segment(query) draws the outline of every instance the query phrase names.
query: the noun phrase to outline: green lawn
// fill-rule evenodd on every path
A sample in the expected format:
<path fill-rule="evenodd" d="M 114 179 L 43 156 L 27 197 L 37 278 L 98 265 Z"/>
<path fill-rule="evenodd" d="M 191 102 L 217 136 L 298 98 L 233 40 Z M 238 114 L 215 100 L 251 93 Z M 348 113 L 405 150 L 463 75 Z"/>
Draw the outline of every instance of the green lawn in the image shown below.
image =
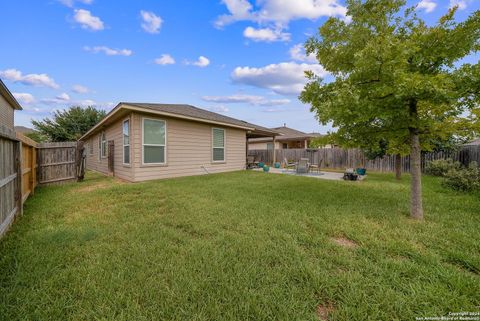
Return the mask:
<path fill-rule="evenodd" d="M 0 320 L 316 320 L 329 309 L 330 320 L 412 320 L 421 316 L 440 316 L 451 312 L 480 310 L 480 194 L 458 194 L 443 188 L 437 178 L 424 177 L 425 222 L 416 222 L 408 217 L 408 176 L 400 184 L 390 175 L 371 174 L 364 182 L 331 181 L 246 171 L 232 173 L 129 184 L 89 173 L 85 182 L 38 189 L 36 194 L 27 201 L 24 214 L 0 243 Z M 338 239 L 353 242 L 350 247 L 336 243 Z"/>

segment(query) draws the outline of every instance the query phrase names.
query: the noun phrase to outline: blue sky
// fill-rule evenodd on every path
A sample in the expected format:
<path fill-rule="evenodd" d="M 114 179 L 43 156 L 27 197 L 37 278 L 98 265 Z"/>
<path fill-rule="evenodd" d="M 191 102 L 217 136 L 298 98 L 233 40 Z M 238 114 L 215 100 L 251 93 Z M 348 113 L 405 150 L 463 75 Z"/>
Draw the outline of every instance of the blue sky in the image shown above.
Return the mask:
<path fill-rule="evenodd" d="M 302 71 L 309 68 L 323 75 L 323 69 L 303 53 L 301 46 L 329 16 L 344 17 L 343 0 L 270 0 L 178 0 L 174 1 L 148 0 L 127 1 L 97 0 L 17 0 L 3 2 L 1 7 L 0 34 L 4 44 L 0 54 L 0 76 L 25 109 L 16 113 L 16 125 L 30 126 L 30 120 L 50 116 L 52 111 L 74 105 L 92 105 L 109 110 L 120 101 L 175 103 L 186 103 L 265 126 L 274 127 L 284 125 L 305 131 L 325 132 L 330 128 L 319 125 L 307 107 L 297 100 L 297 96 L 304 82 Z M 456 19 L 463 20 L 480 7 L 480 0 L 409 0 L 409 5 L 419 4 L 418 13 L 429 23 L 434 23 L 453 3 L 461 6 Z M 477 62 L 479 55 L 467 57 L 468 62 Z"/>

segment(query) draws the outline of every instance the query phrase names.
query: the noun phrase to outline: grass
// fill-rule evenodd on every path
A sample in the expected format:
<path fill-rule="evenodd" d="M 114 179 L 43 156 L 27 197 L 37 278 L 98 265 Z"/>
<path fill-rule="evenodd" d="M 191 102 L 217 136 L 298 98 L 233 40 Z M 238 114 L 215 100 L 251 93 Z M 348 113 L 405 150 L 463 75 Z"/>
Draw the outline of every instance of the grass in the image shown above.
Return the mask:
<path fill-rule="evenodd" d="M 480 310 L 480 195 L 455 193 L 443 188 L 437 178 L 424 177 L 425 222 L 417 222 L 408 217 L 408 177 L 398 184 L 391 175 L 371 174 L 364 182 L 340 182 L 246 171 L 240 172 L 129 184 L 90 173 L 83 183 L 43 188 L 27 201 L 24 214 L 0 243 L 0 320 L 317 320 L 326 316 L 332 320 L 413 320 L 417 317 L 446 315 L 451 312 Z"/>

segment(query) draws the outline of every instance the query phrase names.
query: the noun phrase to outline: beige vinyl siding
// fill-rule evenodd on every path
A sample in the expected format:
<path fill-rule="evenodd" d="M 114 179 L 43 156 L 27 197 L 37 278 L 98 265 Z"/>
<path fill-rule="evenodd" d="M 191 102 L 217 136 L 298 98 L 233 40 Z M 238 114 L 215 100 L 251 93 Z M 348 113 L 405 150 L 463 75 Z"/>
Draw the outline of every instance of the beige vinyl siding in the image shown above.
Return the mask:
<path fill-rule="evenodd" d="M 14 129 L 14 109 L 1 94 L 0 96 L 0 126 L 2 125 L 10 129 Z"/>
<path fill-rule="evenodd" d="M 254 143 L 249 143 L 248 146 L 249 150 L 266 150 L 267 148 L 267 143 L 269 142 L 258 142 Z M 282 145 L 281 143 L 277 141 L 275 144 L 275 149 L 282 149 Z"/>
<path fill-rule="evenodd" d="M 129 181 L 133 181 L 133 169 L 131 165 L 123 165 L 123 134 L 122 129 L 123 121 L 129 118 L 130 116 L 121 119 L 109 126 L 105 130 L 107 145 L 109 140 L 114 140 L 114 176 Z M 98 133 L 89 138 L 87 142 L 89 145 L 92 144 L 94 145 L 92 156 L 89 149 L 87 152 L 87 164 L 86 168 L 106 174 L 110 174 L 108 168 L 108 158 L 99 157 L 100 153 L 99 142 L 101 132 Z M 132 129 L 130 129 L 131 133 Z M 108 156 L 108 149 L 107 154 Z"/>
<path fill-rule="evenodd" d="M 245 150 L 246 134 L 245 130 L 223 127 L 196 122 L 165 117 L 161 117 L 145 114 L 134 113 L 131 125 L 132 129 L 131 146 L 133 153 L 131 161 L 134 168 L 134 181 L 140 181 L 165 178 L 206 174 L 203 166 L 211 173 L 241 170 L 245 168 Z M 166 120 L 166 165 L 142 165 L 142 117 L 153 119 Z M 212 157 L 212 127 L 225 129 L 226 142 L 225 151 L 225 162 L 213 162 Z"/>

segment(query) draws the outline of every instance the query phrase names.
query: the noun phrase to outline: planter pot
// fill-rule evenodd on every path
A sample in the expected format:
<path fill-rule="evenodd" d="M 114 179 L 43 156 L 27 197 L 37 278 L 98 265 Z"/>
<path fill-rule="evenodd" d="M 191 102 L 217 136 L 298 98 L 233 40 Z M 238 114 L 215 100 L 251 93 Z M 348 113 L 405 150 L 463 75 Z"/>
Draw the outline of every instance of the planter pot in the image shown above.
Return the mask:
<path fill-rule="evenodd" d="M 259 162 L 258 165 L 261 169 L 262 168 L 265 166 L 265 163 L 263 162 Z"/>
<path fill-rule="evenodd" d="M 268 166 L 263 166 L 263 171 L 265 172 L 269 172 L 270 167 Z"/>
<path fill-rule="evenodd" d="M 366 168 L 357 168 L 356 171 L 357 174 L 363 176 L 366 174 Z"/>
<path fill-rule="evenodd" d="M 278 162 L 277 161 L 274 165 L 275 168 L 280 168 L 281 164 Z"/>

